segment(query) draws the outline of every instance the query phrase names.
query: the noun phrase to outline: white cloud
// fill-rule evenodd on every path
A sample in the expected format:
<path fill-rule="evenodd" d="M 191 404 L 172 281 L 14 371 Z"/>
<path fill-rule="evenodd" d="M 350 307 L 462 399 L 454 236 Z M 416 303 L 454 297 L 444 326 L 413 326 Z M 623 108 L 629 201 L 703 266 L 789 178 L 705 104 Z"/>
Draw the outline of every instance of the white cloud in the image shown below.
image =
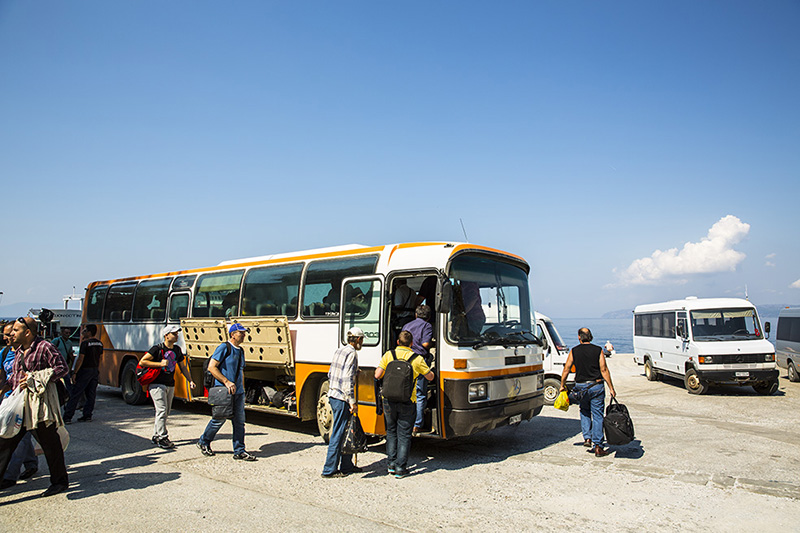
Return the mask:
<path fill-rule="evenodd" d="M 775 253 L 770 253 L 765 256 L 766 259 L 771 259 L 775 257 L 776 257 L 777 254 Z"/>
<path fill-rule="evenodd" d="M 775 267 L 776 265 L 770 261 L 766 261 L 765 264 L 765 266 L 770 267 Z"/>
<path fill-rule="evenodd" d="M 798 279 L 798 280 L 790 284 L 789 287 L 792 288 L 800 289 L 800 279 Z"/>
<path fill-rule="evenodd" d="M 746 255 L 734 249 L 735 245 L 742 241 L 748 234 L 750 226 L 733 215 L 729 215 L 722 218 L 710 228 L 707 235 L 699 242 L 686 242 L 682 249 L 674 248 L 665 251 L 657 250 L 650 256 L 633 261 L 630 266 L 619 274 L 619 285 L 641 285 L 654 284 L 667 280 L 674 282 L 686 283 L 685 277 L 690 275 L 732 271 L 743 261 Z"/>

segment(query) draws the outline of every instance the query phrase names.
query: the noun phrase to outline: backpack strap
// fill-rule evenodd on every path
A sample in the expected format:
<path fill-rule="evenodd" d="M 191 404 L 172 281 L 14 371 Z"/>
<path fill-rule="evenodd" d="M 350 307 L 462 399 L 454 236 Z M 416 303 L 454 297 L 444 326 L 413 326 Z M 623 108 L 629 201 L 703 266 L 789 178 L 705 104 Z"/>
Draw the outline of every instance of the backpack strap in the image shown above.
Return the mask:
<path fill-rule="evenodd" d="M 393 360 L 397 360 L 396 353 L 395 354 L 395 349 L 391 349 L 391 353 L 393 358 Z"/>
<path fill-rule="evenodd" d="M 413 353 L 412 356 L 407 359 L 407 361 L 410 365 L 415 358 L 419 356 L 419 354 L 415 353 Z"/>

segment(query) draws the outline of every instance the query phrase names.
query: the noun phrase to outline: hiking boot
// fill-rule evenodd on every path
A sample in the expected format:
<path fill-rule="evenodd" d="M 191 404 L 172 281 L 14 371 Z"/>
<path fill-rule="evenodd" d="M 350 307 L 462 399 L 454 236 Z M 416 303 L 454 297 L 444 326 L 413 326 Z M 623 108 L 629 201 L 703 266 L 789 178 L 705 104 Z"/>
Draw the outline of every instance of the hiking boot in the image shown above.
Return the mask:
<path fill-rule="evenodd" d="M 199 440 L 196 444 L 196 445 L 200 450 L 203 455 L 208 456 L 214 456 L 215 454 L 209 445 L 202 444 Z"/>
<path fill-rule="evenodd" d="M 157 441 L 157 444 L 160 448 L 165 449 L 171 449 L 175 447 L 174 443 L 169 440 L 168 437 L 163 437 Z"/>
<path fill-rule="evenodd" d="M 249 461 L 256 461 L 257 459 L 256 457 L 249 453 L 245 451 L 243 452 L 232 455 L 234 460 Z"/>

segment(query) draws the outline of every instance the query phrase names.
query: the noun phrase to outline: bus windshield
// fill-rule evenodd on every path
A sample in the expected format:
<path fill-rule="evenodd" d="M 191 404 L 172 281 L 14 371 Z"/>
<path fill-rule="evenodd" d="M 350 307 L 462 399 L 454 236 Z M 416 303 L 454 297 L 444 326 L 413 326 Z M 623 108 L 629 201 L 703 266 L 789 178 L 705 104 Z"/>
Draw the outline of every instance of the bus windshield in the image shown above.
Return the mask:
<path fill-rule="evenodd" d="M 448 317 L 447 328 L 448 340 L 458 344 L 479 345 L 496 344 L 500 345 L 529 344 L 537 340 L 532 331 L 527 275 L 520 267 L 486 257 L 469 255 L 455 257 L 450 266 L 450 281 L 453 287 L 453 305 Z"/>
<path fill-rule="evenodd" d="M 719 341 L 740 340 L 744 338 L 755 339 L 763 338 L 756 312 L 754 308 L 739 308 L 735 309 L 716 309 L 696 310 L 690 312 L 692 330 L 694 339 L 698 341 Z"/>

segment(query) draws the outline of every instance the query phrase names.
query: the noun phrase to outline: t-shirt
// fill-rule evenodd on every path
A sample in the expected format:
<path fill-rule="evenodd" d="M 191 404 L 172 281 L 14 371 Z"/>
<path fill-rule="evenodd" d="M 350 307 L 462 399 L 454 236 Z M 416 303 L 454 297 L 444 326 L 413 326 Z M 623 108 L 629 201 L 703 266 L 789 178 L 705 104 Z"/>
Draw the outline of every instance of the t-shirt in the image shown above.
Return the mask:
<path fill-rule="evenodd" d="M 74 360 L 73 346 L 70 340 L 59 336 L 52 340 L 51 342 L 58 350 L 64 358 L 70 368 Z"/>
<path fill-rule="evenodd" d="M 81 364 L 81 368 L 96 368 L 99 366 L 100 358 L 103 353 L 103 345 L 100 340 L 93 338 L 80 343 L 79 353 L 84 355 L 83 360 Z"/>
<path fill-rule="evenodd" d="M 425 343 L 430 343 L 432 339 L 432 327 L 430 323 L 420 318 L 417 318 L 407 324 L 402 328 L 412 334 L 413 339 L 411 349 L 422 356 L 427 359 L 429 352 L 426 348 L 422 346 Z"/>
<path fill-rule="evenodd" d="M 243 369 L 245 365 L 243 349 L 234 347 L 229 341 L 218 346 L 212 355 L 212 358 L 219 362 L 218 368 L 225 378 L 236 384 L 236 394 L 244 394 Z M 225 386 L 222 382 L 215 380 L 215 386 Z M 223 357 L 228 350 L 228 356 Z M 226 343 L 229 347 L 226 351 Z"/>
<path fill-rule="evenodd" d="M 413 379 L 415 383 L 417 378 L 420 375 L 424 375 L 431 371 L 430 369 L 424 361 L 423 358 L 418 356 L 411 363 L 413 371 Z M 395 354 L 397 359 L 408 360 L 414 353 L 410 348 L 403 346 L 398 346 L 395 349 Z M 393 361 L 393 356 L 391 350 L 386 352 L 380 360 L 379 367 L 385 371 L 389 362 Z M 415 384 L 412 388 L 411 402 L 416 403 L 416 388 Z"/>
<path fill-rule="evenodd" d="M 168 362 L 167 366 L 161 369 L 161 371 L 153 382 L 153 384 L 159 384 L 169 386 L 175 386 L 174 374 L 177 364 L 183 361 L 185 357 L 179 345 L 175 345 L 171 348 L 167 348 L 163 343 L 161 343 L 150 348 L 148 352 L 151 356 L 153 362 L 160 363 L 164 358 Z"/>
<path fill-rule="evenodd" d="M 10 379 L 13 373 L 13 365 L 15 357 L 15 351 L 9 346 L 5 346 L 0 353 L 5 352 L 1 362 L 6 377 L 6 381 Z M 12 390 L 8 390 L 3 397 L 8 397 L 12 392 Z M 8 348 L 7 353 L 6 348 Z"/>

